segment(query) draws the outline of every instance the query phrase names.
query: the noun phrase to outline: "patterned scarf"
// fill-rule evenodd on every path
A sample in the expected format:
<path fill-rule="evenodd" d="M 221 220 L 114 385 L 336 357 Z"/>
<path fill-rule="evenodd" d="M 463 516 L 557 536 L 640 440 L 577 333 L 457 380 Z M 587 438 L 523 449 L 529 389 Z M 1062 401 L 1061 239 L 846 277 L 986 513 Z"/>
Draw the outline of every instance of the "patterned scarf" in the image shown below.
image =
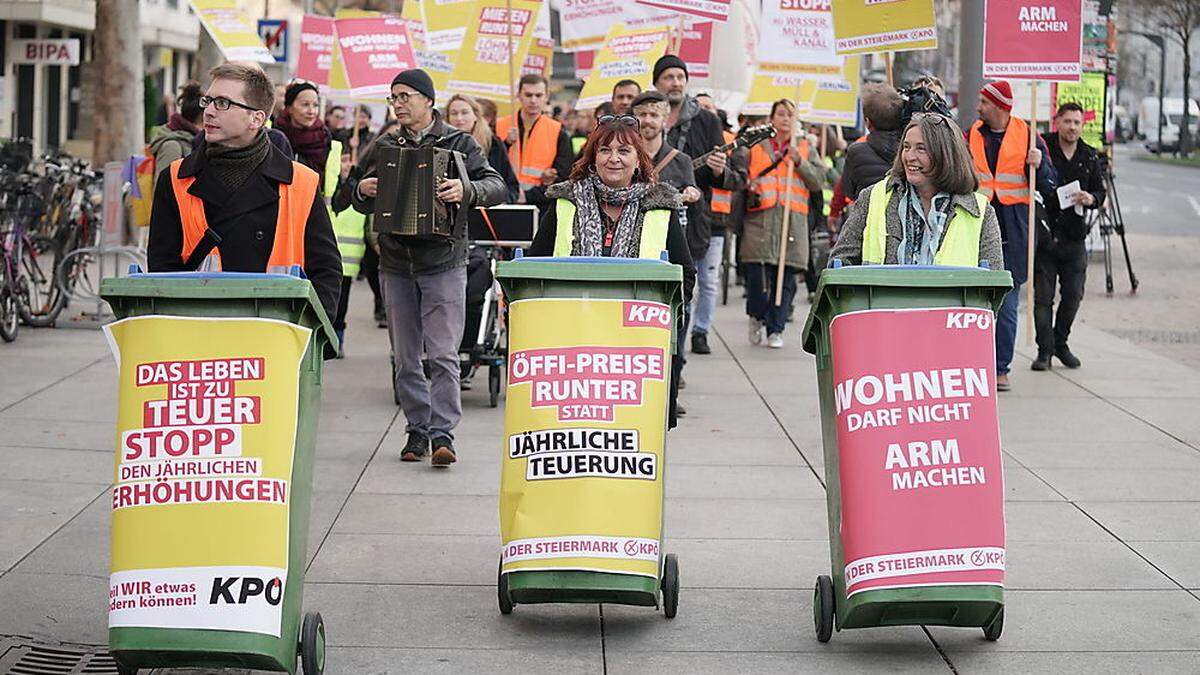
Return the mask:
<path fill-rule="evenodd" d="M 604 232 L 600 204 L 621 205 L 623 209 L 615 229 L 610 257 L 619 258 L 637 258 L 639 253 L 642 225 L 640 202 L 649 188 L 649 183 L 634 183 L 625 188 L 613 188 L 606 185 L 593 174 L 573 183 L 572 194 L 576 207 L 572 256 L 586 256 L 597 257 L 603 255 Z"/>
<path fill-rule="evenodd" d="M 937 193 L 931 200 L 930 210 L 928 214 L 924 213 L 922 203 L 917 190 L 905 181 L 900 182 L 897 208 L 901 224 L 902 237 L 897 248 L 898 263 L 904 265 L 932 265 L 936 254 L 940 246 L 952 203 L 950 195 L 944 192 Z"/>

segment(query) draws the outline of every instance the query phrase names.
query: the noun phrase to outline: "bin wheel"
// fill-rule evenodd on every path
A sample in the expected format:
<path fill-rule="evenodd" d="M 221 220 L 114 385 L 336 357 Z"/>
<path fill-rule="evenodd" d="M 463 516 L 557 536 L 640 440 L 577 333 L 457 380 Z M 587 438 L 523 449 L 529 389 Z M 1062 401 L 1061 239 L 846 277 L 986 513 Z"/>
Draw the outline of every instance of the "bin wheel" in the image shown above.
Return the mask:
<path fill-rule="evenodd" d="M 302 626 L 300 648 L 301 665 L 304 675 L 322 675 L 325 664 L 326 650 L 326 643 L 325 630 L 322 617 L 319 612 L 307 612 L 304 617 Z"/>
<path fill-rule="evenodd" d="M 986 640 L 994 642 L 1000 638 L 1003 631 L 1004 621 L 1004 609 L 1001 608 L 992 623 L 988 626 L 983 628 L 983 633 Z"/>
<path fill-rule="evenodd" d="M 511 599 L 509 592 L 507 575 L 502 572 L 502 561 L 498 567 L 497 578 L 497 593 L 499 610 L 502 615 L 511 615 L 514 608 L 514 604 Z"/>
<path fill-rule="evenodd" d="M 489 367 L 488 377 L 489 379 L 489 404 L 491 408 L 497 408 L 501 386 L 501 371 L 499 366 L 493 365 Z"/>
<path fill-rule="evenodd" d="M 666 618 L 673 619 L 677 613 L 679 598 L 679 566 L 676 554 L 666 554 L 661 585 L 663 600 L 663 607 Z"/>
<path fill-rule="evenodd" d="M 817 577 L 814 590 L 813 603 L 813 612 L 814 626 L 818 642 L 827 643 L 831 638 L 834 626 L 835 607 L 834 590 L 832 579 L 827 575 L 821 575 Z"/>

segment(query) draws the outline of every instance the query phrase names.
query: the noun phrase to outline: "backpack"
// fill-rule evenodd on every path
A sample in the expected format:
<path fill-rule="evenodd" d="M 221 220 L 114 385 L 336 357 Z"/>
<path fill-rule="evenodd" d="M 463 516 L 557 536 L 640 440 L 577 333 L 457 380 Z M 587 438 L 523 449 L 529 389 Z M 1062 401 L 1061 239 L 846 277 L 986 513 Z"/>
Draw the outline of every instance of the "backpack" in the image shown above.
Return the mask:
<path fill-rule="evenodd" d="M 151 209 L 153 201 L 154 183 L 157 172 L 155 154 L 147 144 L 140 159 L 136 155 L 130 159 L 135 163 L 131 182 L 130 205 L 133 221 L 137 227 L 147 227 L 150 222 Z"/>

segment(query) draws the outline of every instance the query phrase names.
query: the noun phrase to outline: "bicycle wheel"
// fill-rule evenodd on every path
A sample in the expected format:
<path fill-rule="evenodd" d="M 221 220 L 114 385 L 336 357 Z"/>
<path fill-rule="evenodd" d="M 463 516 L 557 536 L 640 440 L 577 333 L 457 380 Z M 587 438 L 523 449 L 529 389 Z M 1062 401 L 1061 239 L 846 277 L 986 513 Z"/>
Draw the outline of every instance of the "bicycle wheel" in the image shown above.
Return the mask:
<path fill-rule="evenodd" d="M 11 342 L 16 339 L 19 326 L 19 318 L 16 297 L 11 293 L 7 283 L 3 283 L 0 287 L 0 338 L 5 342 Z"/>
<path fill-rule="evenodd" d="M 133 263 L 145 269 L 147 263 L 140 253 L 134 253 L 132 249 L 124 247 L 102 250 L 91 246 L 74 250 L 64 255 L 56 271 L 56 281 L 61 292 L 71 299 L 86 302 L 98 300 L 102 278 L 125 276 L 127 270 Z"/>
<path fill-rule="evenodd" d="M 22 252 L 18 267 L 22 277 L 18 307 L 21 319 L 28 325 L 36 327 L 49 327 L 53 325 L 66 304 L 66 296 L 56 282 L 54 273 L 61 258 L 60 250 L 56 242 L 49 237 L 35 236 L 28 241 Z"/>

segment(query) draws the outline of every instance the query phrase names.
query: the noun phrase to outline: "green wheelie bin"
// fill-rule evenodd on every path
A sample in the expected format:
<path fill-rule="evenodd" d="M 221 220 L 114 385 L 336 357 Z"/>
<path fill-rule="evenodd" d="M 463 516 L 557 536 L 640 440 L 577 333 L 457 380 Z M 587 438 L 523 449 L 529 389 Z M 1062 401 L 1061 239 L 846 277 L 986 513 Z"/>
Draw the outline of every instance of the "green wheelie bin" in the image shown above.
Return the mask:
<path fill-rule="evenodd" d="M 665 439 L 672 377 L 671 364 L 678 337 L 682 298 L 681 267 L 660 260 L 596 258 L 523 258 L 498 264 L 497 274 L 508 310 L 508 359 L 505 413 L 505 451 L 501 482 L 500 511 L 502 546 L 497 582 L 500 613 L 511 614 L 514 605 L 541 603 L 612 603 L 653 607 L 661 605 L 668 619 L 677 613 L 680 569 L 675 554 L 663 554 L 662 540 Z"/>
<path fill-rule="evenodd" d="M 812 611 L 818 640 L 828 642 L 834 630 L 896 625 L 938 625 L 982 628 L 986 639 L 998 640 L 1003 626 L 1004 523 L 1003 486 L 995 392 L 994 317 L 1012 284 L 1009 272 L 975 267 L 839 266 L 823 270 L 803 333 L 804 349 L 816 356 L 832 573 L 817 577 Z"/>
<path fill-rule="evenodd" d="M 319 612 L 301 613 L 323 361 L 336 350 L 337 338 L 310 282 L 295 274 L 205 273 L 138 273 L 102 281 L 101 293 L 118 319 L 104 328 L 120 367 L 116 472 L 113 494 L 112 561 L 110 584 L 109 648 L 123 674 L 159 667 L 234 667 L 296 673 L 298 657 L 305 675 L 324 672 L 325 629 Z"/>

